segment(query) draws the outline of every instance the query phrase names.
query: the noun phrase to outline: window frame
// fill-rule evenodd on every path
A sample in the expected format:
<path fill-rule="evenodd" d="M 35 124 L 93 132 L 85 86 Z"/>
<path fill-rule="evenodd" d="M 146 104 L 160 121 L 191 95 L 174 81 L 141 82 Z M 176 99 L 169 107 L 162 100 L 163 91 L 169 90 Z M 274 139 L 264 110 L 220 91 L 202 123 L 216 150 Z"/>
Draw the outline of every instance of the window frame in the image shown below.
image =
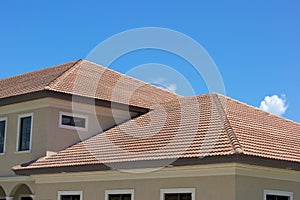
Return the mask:
<path fill-rule="evenodd" d="M 59 114 L 59 128 L 63 128 L 68 129 L 82 131 L 88 131 L 88 115 L 79 114 L 75 113 L 72 113 L 60 111 Z M 62 124 L 62 116 L 64 115 L 72 117 L 82 118 L 85 119 L 85 128 L 76 126 L 71 126 Z"/>
<path fill-rule="evenodd" d="M 267 199 L 267 195 L 275 195 L 282 196 L 286 196 L 290 198 L 289 200 L 293 200 L 293 192 L 284 191 L 276 190 L 264 190 L 264 198 L 262 199 L 266 200 Z"/>
<path fill-rule="evenodd" d="M 5 121 L 5 128 L 4 133 L 3 148 L 3 152 L 0 152 L 0 155 L 4 155 L 6 150 L 6 145 L 7 131 L 7 126 L 8 122 L 7 124 L 8 118 L 6 117 L 2 117 L 1 116 L 0 121 Z"/>
<path fill-rule="evenodd" d="M 105 200 L 109 200 L 109 195 L 112 194 L 131 194 L 131 200 L 134 200 L 134 189 L 119 189 L 115 190 L 105 190 Z"/>
<path fill-rule="evenodd" d="M 192 197 L 192 200 L 196 200 L 196 189 L 194 188 L 168 188 L 164 189 L 160 189 L 160 200 L 164 200 L 164 194 L 173 193 L 191 193 Z"/>
<path fill-rule="evenodd" d="M 18 116 L 17 133 L 17 138 L 16 149 L 16 153 L 27 153 L 31 152 L 32 148 L 32 138 L 33 126 L 34 114 L 32 113 L 28 113 L 24 114 L 19 114 Z M 19 150 L 19 146 L 21 130 L 21 120 L 22 118 L 26 118 L 27 117 L 31 117 L 30 135 L 29 150 Z"/>
<path fill-rule="evenodd" d="M 61 200 L 61 195 L 80 195 L 80 200 L 83 200 L 83 191 L 58 191 L 58 195 L 57 200 Z"/>

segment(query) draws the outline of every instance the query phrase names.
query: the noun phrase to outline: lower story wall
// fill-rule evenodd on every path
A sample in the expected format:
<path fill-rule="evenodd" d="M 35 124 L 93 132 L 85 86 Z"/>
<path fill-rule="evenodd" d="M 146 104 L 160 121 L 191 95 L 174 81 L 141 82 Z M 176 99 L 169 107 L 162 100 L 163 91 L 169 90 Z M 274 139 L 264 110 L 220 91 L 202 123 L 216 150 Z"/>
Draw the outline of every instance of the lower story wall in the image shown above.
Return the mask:
<path fill-rule="evenodd" d="M 134 191 L 134 200 L 161 200 L 161 189 L 187 189 L 194 192 L 195 196 L 194 200 L 264 200 L 264 192 L 268 191 L 283 192 L 293 195 L 293 200 L 300 200 L 300 171 L 291 170 L 234 163 L 227 164 L 219 164 L 179 167 L 169 167 L 154 171 L 142 173 L 126 172 L 115 170 L 104 171 L 64 173 L 53 174 L 35 175 L 28 177 L 22 177 L 0 178 L 0 199 L 4 197 L 13 197 L 14 200 L 21 200 L 17 197 L 21 197 L 24 193 L 30 196 L 34 200 L 60 200 L 58 197 L 59 192 L 70 191 L 76 191 L 82 193 L 82 200 L 105 200 L 105 192 L 109 190 L 121 190 Z"/>
<path fill-rule="evenodd" d="M 296 181 L 290 181 L 278 180 L 270 178 L 262 178 L 246 176 L 236 176 L 236 199 L 239 200 L 263 200 L 264 198 L 264 191 L 266 190 L 278 192 L 278 193 L 283 192 L 293 193 L 293 200 L 300 200 L 300 180 Z"/>
<path fill-rule="evenodd" d="M 212 176 L 210 177 L 177 178 L 157 179 L 129 180 L 115 181 L 91 182 L 64 183 L 40 184 L 36 185 L 36 199 L 57 199 L 58 191 L 83 191 L 83 200 L 105 200 L 105 190 L 130 189 L 134 189 L 134 200 L 160 200 L 160 189 L 179 188 L 195 188 L 195 195 L 197 200 L 235 200 L 235 176 Z"/>

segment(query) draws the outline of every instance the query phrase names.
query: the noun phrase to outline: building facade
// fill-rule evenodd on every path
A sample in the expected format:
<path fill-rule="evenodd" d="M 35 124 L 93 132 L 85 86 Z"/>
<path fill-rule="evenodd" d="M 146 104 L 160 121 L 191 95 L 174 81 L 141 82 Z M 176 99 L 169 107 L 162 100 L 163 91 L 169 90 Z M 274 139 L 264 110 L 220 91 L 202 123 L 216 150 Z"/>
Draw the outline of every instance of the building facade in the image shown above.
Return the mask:
<path fill-rule="evenodd" d="M 5 199 L 26 200 L 30 199 L 49 200 L 132 200 L 136 199 L 153 200 L 228 200 L 295 200 L 300 199 L 300 124 L 267 113 L 219 94 L 209 94 L 186 98 L 126 76 L 84 60 L 79 60 L 68 63 L 5 79 L 0 80 L 0 200 Z"/>

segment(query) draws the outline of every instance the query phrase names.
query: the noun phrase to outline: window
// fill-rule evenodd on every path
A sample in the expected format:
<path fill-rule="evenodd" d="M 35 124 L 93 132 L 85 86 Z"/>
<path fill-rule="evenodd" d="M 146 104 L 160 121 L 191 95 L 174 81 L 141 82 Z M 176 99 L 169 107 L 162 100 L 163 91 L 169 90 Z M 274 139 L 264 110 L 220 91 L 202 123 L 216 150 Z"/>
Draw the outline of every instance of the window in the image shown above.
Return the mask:
<path fill-rule="evenodd" d="M 60 112 L 59 115 L 59 127 L 64 128 L 72 129 L 81 130 L 87 131 L 88 130 L 87 126 L 88 122 L 88 117 L 83 115 L 76 114 L 70 113 Z"/>
<path fill-rule="evenodd" d="M 125 190 L 121 189 L 123 190 L 106 190 L 105 193 L 105 200 L 134 200 L 134 190 L 132 189 Z"/>
<path fill-rule="evenodd" d="M 20 195 L 20 200 L 32 200 L 34 199 L 30 196 L 32 195 Z"/>
<path fill-rule="evenodd" d="M 170 189 L 161 189 L 160 192 L 160 200 L 195 200 L 195 188 L 174 188 Z"/>
<path fill-rule="evenodd" d="M 82 200 L 83 198 L 82 191 L 59 191 L 58 194 L 58 200 Z"/>
<path fill-rule="evenodd" d="M 6 134 L 7 118 L 0 118 L 0 154 L 1 154 L 5 153 L 5 146 Z"/>
<path fill-rule="evenodd" d="M 264 190 L 264 200 L 293 200 L 293 193 L 291 192 L 282 191 L 272 190 Z"/>
<path fill-rule="evenodd" d="M 30 151 L 31 147 L 32 126 L 33 117 L 33 113 L 31 113 L 29 114 L 19 115 L 18 118 L 18 133 L 17 146 L 17 150 L 18 152 L 25 151 Z"/>

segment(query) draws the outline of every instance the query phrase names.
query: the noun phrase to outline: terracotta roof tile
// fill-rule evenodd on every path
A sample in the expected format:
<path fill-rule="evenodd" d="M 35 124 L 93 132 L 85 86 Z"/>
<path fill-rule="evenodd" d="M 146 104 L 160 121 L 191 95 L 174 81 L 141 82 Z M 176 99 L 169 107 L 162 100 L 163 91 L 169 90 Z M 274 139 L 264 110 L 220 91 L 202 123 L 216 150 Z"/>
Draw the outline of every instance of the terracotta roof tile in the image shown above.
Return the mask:
<path fill-rule="evenodd" d="M 14 170 L 19 170 L 100 164 L 153 160 L 185 158 L 196 158 L 208 156 L 225 156 L 237 154 L 295 162 L 300 164 L 300 124 L 282 118 L 262 111 L 258 109 L 221 95 L 211 94 L 184 98 L 151 85 L 121 74 L 88 61 L 81 60 L 5 79 L 0 79 L 0 99 L 45 90 L 88 97 L 147 108 L 153 109 L 149 112 L 115 127 L 64 150 L 48 158 L 41 158 L 27 165 L 14 167 Z"/>
<path fill-rule="evenodd" d="M 247 155 L 251 155 L 276 159 L 300 162 L 300 124 L 280 117 L 272 114 L 261 111 L 261 110 L 233 100 L 226 98 L 226 108 L 227 116 L 239 142 L 243 149 L 243 153 Z"/>
<path fill-rule="evenodd" d="M 53 81 L 60 76 L 65 72 L 76 64 L 77 61 L 73 61 L 75 62 L 71 62 L 53 67 L 51 67 L 28 73 L 17 76 L 12 77 L 3 79 L 0 79 L 0 99 L 29 93 L 44 90 L 46 86 L 47 86 Z"/>
<path fill-rule="evenodd" d="M 80 96 L 87 97 L 129 105 L 147 108 L 157 103 L 166 102 L 178 97 L 178 95 L 127 76 L 85 60 L 80 60 L 53 67 L 44 69 L 17 76 L 0 80 L 0 99 L 45 90 L 54 91 L 62 93 L 73 94 Z"/>
<path fill-rule="evenodd" d="M 193 158 L 209 156 L 225 156 L 237 154 L 242 155 L 247 155 L 296 162 L 300 163 L 300 124 L 296 123 L 268 113 L 221 95 L 212 94 L 210 95 L 202 95 L 195 97 L 182 98 L 163 104 L 157 105 L 148 113 L 117 126 L 105 132 L 64 150 L 48 158 L 41 158 L 34 162 L 26 166 L 16 166 L 14 170 L 45 168 L 86 165 L 103 164 L 138 161 L 185 158 Z"/>
<path fill-rule="evenodd" d="M 25 168 L 56 167 L 63 166 L 93 164 L 98 163 L 109 163 L 146 160 L 169 159 L 184 158 L 219 155 L 229 155 L 235 153 L 223 122 L 219 115 L 218 109 L 211 95 L 204 95 L 196 97 L 183 98 L 164 104 L 158 105 L 150 112 L 111 129 L 88 140 L 73 146 L 49 158 L 42 158 Z"/>

